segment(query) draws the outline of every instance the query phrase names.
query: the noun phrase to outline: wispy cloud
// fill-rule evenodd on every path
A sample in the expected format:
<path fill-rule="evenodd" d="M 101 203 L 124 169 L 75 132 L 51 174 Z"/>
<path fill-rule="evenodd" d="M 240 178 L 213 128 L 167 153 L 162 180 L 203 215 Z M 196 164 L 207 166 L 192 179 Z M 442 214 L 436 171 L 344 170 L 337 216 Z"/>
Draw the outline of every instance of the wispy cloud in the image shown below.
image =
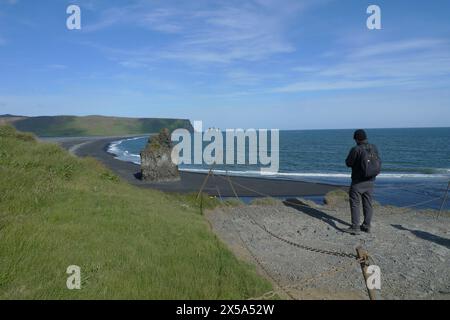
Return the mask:
<path fill-rule="evenodd" d="M 367 58 L 376 56 L 385 55 L 396 53 L 410 53 L 412 52 L 428 50 L 432 48 L 440 47 L 448 43 L 448 41 L 443 39 L 413 39 L 411 40 L 407 40 L 391 42 L 387 42 L 379 44 L 368 46 L 360 49 L 353 52 L 351 56 L 357 58 Z"/>
<path fill-rule="evenodd" d="M 310 0 L 301 1 L 286 0 L 281 7 L 277 1 L 271 0 L 256 0 L 247 2 L 232 1 L 228 2 L 214 2 L 213 5 L 203 6 L 198 5 L 201 1 L 194 4 L 178 6 L 168 3 L 151 5 L 147 2 L 140 2 L 124 7 L 107 9 L 95 24 L 85 27 L 86 32 L 97 31 L 117 25 L 130 25 L 165 34 L 165 43 L 157 50 L 135 50 L 123 59 L 129 62 L 134 61 L 129 65 L 143 64 L 149 59 L 160 59 L 175 60 L 191 63 L 228 63 L 236 61 L 257 61 L 277 54 L 293 52 L 297 48 L 288 40 L 289 28 L 289 21 L 298 17 L 299 13 L 318 3 Z"/>
<path fill-rule="evenodd" d="M 448 83 L 446 77 L 450 76 L 450 56 L 449 43 L 443 39 L 417 39 L 388 43 L 383 43 L 377 46 L 370 46 L 354 48 L 343 61 L 331 62 L 324 66 L 310 67 L 307 77 L 300 77 L 298 81 L 276 88 L 274 92 L 295 92 L 341 90 L 401 86 L 435 86 L 441 83 Z M 305 70 L 301 66 L 299 71 Z"/>

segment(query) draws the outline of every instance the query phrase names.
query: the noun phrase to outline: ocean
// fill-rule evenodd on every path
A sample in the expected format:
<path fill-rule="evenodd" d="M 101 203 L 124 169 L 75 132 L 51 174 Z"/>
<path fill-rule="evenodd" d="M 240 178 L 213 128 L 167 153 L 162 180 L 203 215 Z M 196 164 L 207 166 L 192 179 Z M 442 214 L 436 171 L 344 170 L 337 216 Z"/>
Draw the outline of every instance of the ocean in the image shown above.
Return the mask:
<path fill-rule="evenodd" d="M 403 207 L 417 205 L 412 208 L 424 208 L 439 209 L 450 178 L 450 128 L 409 128 L 405 129 L 368 129 L 369 142 L 377 145 L 383 162 L 383 170 L 376 183 L 375 199 L 383 205 L 393 205 Z M 264 178 L 279 179 L 287 179 L 348 185 L 350 184 L 350 171 L 345 165 L 345 159 L 350 149 L 354 144 L 353 137 L 353 130 L 297 130 L 293 131 L 280 131 L 280 164 L 278 173 L 269 175 L 264 174 Z M 137 163 L 141 162 L 139 154 L 146 144 L 149 137 L 141 137 L 113 142 L 109 147 L 108 151 L 115 155 L 117 159 Z M 261 176 L 260 167 L 253 165 L 217 165 L 214 170 L 218 174 L 227 172 L 231 175 L 254 176 Z M 209 171 L 209 166 L 203 165 L 181 165 L 179 170 L 205 172 Z M 450 211 L 450 198 L 444 208 Z"/>

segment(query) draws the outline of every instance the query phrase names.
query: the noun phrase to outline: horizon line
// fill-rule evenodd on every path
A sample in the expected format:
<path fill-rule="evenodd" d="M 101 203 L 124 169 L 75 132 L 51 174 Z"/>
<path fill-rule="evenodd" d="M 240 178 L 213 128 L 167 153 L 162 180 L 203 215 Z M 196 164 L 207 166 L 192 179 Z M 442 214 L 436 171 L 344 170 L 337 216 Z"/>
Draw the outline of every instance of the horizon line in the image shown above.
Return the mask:
<path fill-rule="evenodd" d="M 29 118 L 38 117 L 105 117 L 118 118 L 141 119 L 157 119 L 180 120 L 187 120 L 191 122 L 191 125 L 195 121 L 203 121 L 201 120 L 192 120 L 188 118 L 164 117 L 157 117 L 129 116 L 124 116 L 102 115 L 98 114 L 76 115 L 63 114 L 57 115 L 20 115 L 5 113 L 7 114 L 0 114 L 0 117 L 25 117 Z M 450 124 L 447 126 L 426 126 L 386 127 L 374 127 L 334 128 L 308 128 L 286 129 L 282 129 L 272 128 L 269 130 L 292 131 L 308 131 L 331 130 L 349 130 L 362 129 L 371 130 L 394 129 L 440 129 L 450 128 Z M 249 127 L 246 129 L 268 129 L 266 128 L 257 128 Z M 222 129 L 214 127 L 209 127 L 212 128 L 222 130 Z M 239 128 L 233 128 L 236 129 L 241 129 Z"/>

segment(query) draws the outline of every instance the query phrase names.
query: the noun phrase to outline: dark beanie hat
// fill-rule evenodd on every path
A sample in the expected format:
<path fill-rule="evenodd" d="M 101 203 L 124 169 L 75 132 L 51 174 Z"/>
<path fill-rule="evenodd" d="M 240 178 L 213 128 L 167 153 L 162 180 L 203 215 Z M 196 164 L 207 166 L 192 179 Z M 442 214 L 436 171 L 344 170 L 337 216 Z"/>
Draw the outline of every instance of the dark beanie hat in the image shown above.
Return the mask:
<path fill-rule="evenodd" d="M 365 131 L 361 129 L 354 131 L 354 139 L 360 141 L 367 140 L 367 135 Z"/>

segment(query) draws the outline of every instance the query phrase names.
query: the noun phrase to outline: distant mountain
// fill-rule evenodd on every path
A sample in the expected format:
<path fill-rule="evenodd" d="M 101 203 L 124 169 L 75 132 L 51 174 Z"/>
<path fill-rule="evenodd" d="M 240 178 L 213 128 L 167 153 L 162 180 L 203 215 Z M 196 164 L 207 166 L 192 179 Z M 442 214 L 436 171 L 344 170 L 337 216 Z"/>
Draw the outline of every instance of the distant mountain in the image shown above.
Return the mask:
<path fill-rule="evenodd" d="M 3 114 L 5 115 L 0 115 L 0 118 L 15 118 L 20 117 L 22 116 L 7 114 Z"/>
<path fill-rule="evenodd" d="M 112 136 L 142 134 L 159 132 L 163 127 L 172 130 L 179 128 L 184 128 L 192 131 L 193 129 L 189 120 L 183 119 L 142 118 L 130 118 L 97 116 L 98 115 L 80 117 L 74 116 L 48 116 L 30 117 L 6 114 L 7 115 L 0 115 L 0 124 L 11 124 L 18 130 L 27 132 L 31 132 L 41 137 L 60 137 L 83 136 Z"/>
<path fill-rule="evenodd" d="M 5 115 L 0 115 L 0 125 L 5 124 L 11 123 L 22 119 L 26 118 L 26 117 L 15 115 L 7 114 L 3 114 Z"/>

